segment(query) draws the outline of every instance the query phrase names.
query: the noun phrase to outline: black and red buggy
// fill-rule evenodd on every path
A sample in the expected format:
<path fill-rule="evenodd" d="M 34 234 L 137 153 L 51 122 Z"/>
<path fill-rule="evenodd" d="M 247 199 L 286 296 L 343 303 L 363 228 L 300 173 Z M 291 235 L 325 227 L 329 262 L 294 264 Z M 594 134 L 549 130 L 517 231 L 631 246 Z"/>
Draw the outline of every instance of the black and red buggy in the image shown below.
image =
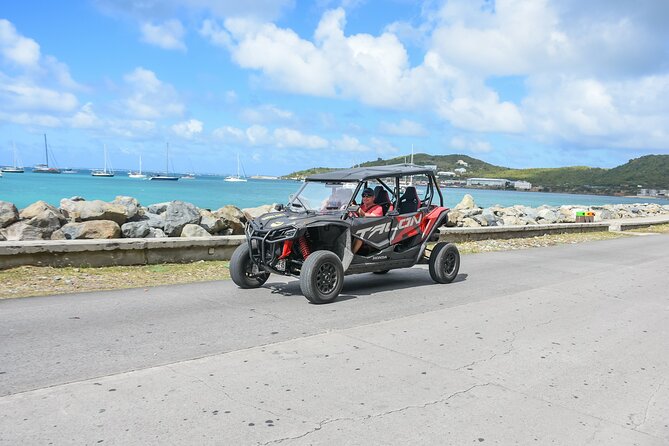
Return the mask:
<path fill-rule="evenodd" d="M 309 176 L 295 195 L 291 195 L 288 205 L 278 205 L 276 212 L 270 212 L 252 220 L 246 225 L 246 241 L 235 250 L 230 262 L 231 278 L 241 288 L 255 288 L 263 285 L 271 273 L 299 277 L 301 291 L 311 303 L 326 303 L 334 300 L 341 291 L 345 275 L 364 273 L 384 274 L 393 269 L 408 268 L 420 263 L 429 265 L 429 272 L 433 280 L 439 283 L 449 283 L 457 277 L 460 263 L 459 252 L 454 244 L 441 242 L 429 249 L 428 244 L 439 240 L 438 228 L 448 222 L 448 208 L 443 206 L 443 198 L 432 168 L 408 164 L 346 169 Z M 357 213 L 362 191 L 367 188 L 374 189 L 374 202 L 382 208 L 383 215 L 378 217 L 359 217 Z M 351 249 L 354 239 L 363 240 L 362 248 L 354 254 Z"/>

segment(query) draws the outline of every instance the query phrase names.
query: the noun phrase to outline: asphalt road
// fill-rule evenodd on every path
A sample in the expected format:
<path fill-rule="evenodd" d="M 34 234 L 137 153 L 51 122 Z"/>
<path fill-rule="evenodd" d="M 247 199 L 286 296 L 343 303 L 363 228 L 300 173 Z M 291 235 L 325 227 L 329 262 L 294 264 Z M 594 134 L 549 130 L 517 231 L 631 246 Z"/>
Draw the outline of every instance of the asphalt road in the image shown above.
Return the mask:
<path fill-rule="evenodd" d="M 298 282 L 272 276 L 264 288 L 240 291 L 230 281 L 0 301 L 0 444 L 236 444 L 460 444 L 667 445 L 669 440 L 669 235 L 651 235 L 582 244 L 464 256 L 458 280 L 448 285 L 434 284 L 425 268 L 393 271 L 384 276 L 368 274 L 348 277 L 340 300 L 330 305 L 311 305 L 300 294 Z"/>

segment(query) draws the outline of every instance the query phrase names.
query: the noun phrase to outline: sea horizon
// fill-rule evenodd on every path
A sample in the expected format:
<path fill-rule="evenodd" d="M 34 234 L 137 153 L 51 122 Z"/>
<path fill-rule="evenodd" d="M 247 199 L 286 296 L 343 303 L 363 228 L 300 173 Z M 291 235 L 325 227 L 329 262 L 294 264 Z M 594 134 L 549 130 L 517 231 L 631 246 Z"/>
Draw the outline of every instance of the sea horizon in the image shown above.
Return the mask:
<path fill-rule="evenodd" d="M 103 178 L 93 177 L 88 170 L 72 174 L 38 174 L 28 170 L 21 174 L 6 173 L 0 180 L 0 200 L 10 202 L 20 209 L 41 200 L 59 208 L 60 200 L 77 196 L 90 200 L 113 201 L 117 195 L 135 197 L 143 206 L 175 200 L 189 202 L 200 208 L 215 209 L 228 205 L 245 208 L 275 203 L 286 203 L 290 194 L 295 193 L 300 186 L 301 181 L 278 179 L 250 179 L 246 182 L 233 183 L 224 181 L 225 175 L 197 174 L 195 179 L 164 182 L 129 178 L 126 171 L 116 173 L 115 177 Z M 669 199 L 648 197 L 611 196 L 605 195 L 482 189 L 450 187 L 441 189 L 445 206 L 452 208 L 460 202 L 465 194 L 470 194 L 479 207 L 524 205 L 529 207 L 571 205 L 593 206 L 642 203 L 655 203 L 661 205 L 669 205 Z"/>

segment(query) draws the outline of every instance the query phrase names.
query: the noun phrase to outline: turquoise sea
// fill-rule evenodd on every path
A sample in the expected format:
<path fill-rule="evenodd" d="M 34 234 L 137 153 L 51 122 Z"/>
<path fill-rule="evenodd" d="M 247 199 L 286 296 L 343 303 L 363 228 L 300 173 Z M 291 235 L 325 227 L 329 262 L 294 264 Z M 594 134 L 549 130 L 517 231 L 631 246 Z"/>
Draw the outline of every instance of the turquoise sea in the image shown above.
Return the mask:
<path fill-rule="evenodd" d="M 57 207 L 61 199 L 80 195 L 87 200 L 98 199 L 111 202 L 117 195 L 133 196 L 144 206 L 155 203 L 174 200 L 180 200 L 192 203 L 201 208 L 217 209 L 228 204 L 242 208 L 274 203 L 285 203 L 291 193 L 296 192 L 301 182 L 286 180 L 259 180 L 250 179 L 244 183 L 225 182 L 221 176 L 198 176 L 193 180 L 184 180 L 163 182 L 128 178 L 126 172 L 119 173 L 114 177 L 109 178 L 91 177 L 89 170 L 74 174 L 38 174 L 27 171 L 22 174 L 5 173 L 0 180 L 0 200 L 14 203 L 19 209 L 41 199 Z M 644 198 L 529 192 L 505 191 L 456 188 L 442 189 L 446 206 L 454 207 L 467 192 L 472 195 L 477 205 L 484 207 L 495 205 L 509 206 L 518 204 L 533 207 L 544 205 L 558 206 L 563 204 L 584 205 L 594 205 L 650 202 L 669 205 L 669 200 Z"/>

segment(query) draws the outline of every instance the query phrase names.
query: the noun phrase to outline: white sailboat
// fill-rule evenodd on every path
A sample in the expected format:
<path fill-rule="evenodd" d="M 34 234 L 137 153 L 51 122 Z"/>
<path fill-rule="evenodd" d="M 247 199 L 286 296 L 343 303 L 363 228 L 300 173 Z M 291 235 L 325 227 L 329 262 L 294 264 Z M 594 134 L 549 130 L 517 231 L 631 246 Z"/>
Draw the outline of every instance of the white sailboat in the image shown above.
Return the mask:
<path fill-rule="evenodd" d="M 46 134 L 44 134 L 45 156 L 45 164 L 37 164 L 33 167 L 32 171 L 35 173 L 39 173 L 60 174 L 61 170 L 55 167 L 49 167 L 49 161 L 48 146 L 47 141 Z"/>
<path fill-rule="evenodd" d="M 169 175 L 169 143 L 166 143 L 166 165 L 165 174 L 163 175 L 158 175 L 150 177 L 150 180 L 165 181 L 175 181 L 179 180 L 179 176 L 173 176 Z"/>
<path fill-rule="evenodd" d="M 108 160 L 107 150 L 106 147 L 106 143 L 104 146 L 104 166 L 103 170 L 96 170 L 92 171 L 91 175 L 97 177 L 112 177 L 115 175 L 113 169 L 111 168 L 111 164 Z M 109 167 L 108 169 L 108 165 L 109 163 Z"/>
<path fill-rule="evenodd" d="M 134 178 L 141 179 L 146 178 L 146 175 L 142 173 L 142 158 L 140 153 L 139 160 L 139 171 L 137 172 L 128 172 L 128 177 L 130 178 Z"/>
<path fill-rule="evenodd" d="M 24 173 L 24 168 L 20 165 L 21 163 L 18 157 L 18 156 L 15 144 L 13 142 L 13 165 L 10 167 L 5 167 L 1 169 L 0 168 L 0 172 L 11 173 Z"/>
<path fill-rule="evenodd" d="M 240 173 L 240 163 L 239 154 L 237 154 L 237 175 L 235 176 L 229 176 L 224 179 L 224 181 L 229 182 L 247 182 L 246 178 L 241 176 Z"/>

